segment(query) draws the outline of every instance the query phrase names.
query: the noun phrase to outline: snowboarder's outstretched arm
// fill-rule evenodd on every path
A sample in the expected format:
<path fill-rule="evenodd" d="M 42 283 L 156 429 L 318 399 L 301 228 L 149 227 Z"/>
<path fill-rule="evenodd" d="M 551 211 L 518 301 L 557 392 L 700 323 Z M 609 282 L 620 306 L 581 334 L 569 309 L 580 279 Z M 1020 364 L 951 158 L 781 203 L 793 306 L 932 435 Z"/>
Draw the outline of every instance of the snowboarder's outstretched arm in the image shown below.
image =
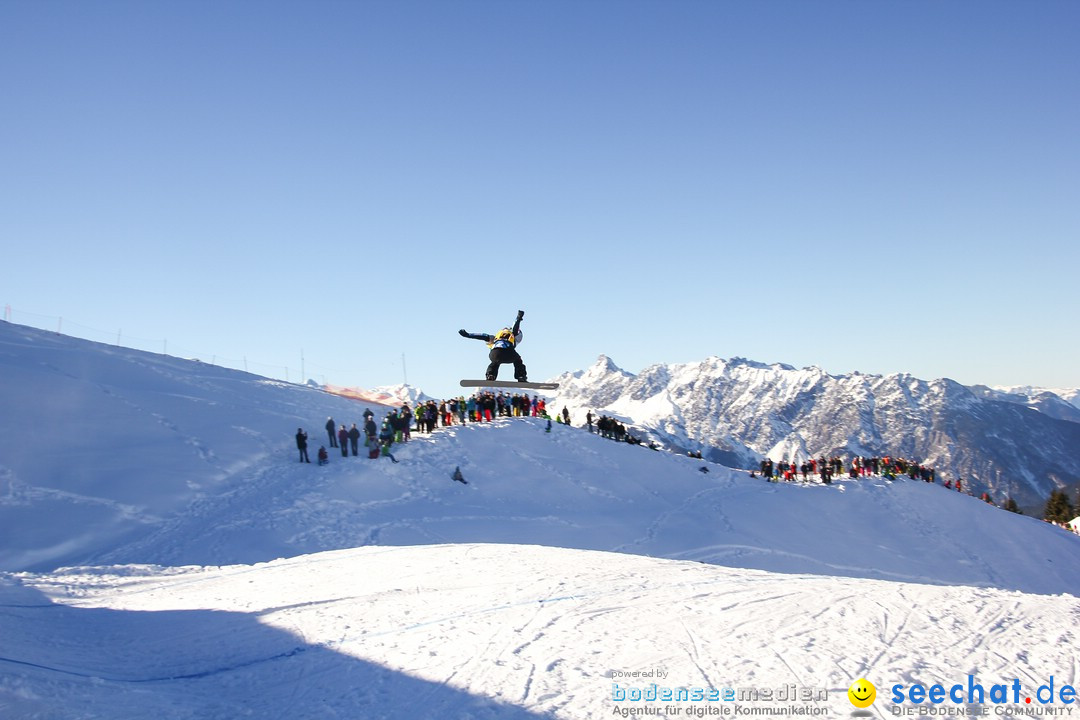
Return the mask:
<path fill-rule="evenodd" d="M 493 342 L 495 338 L 491 335 L 480 333 L 470 333 L 463 329 L 458 332 L 463 337 L 479 340 L 489 343 Z"/>
<path fill-rule="evenodd" d="M 461 336 L 471 339 L 481 340 L 488 343 L 492 343 L 495 339 L 493 335 L 481 333 L 470 333 L 463 329 L 458 331 Z M 525 312 L 519 310 L 517 314 L 515 322 L 512 329 L 512 335 L 516 337 L 519 331 L 520 324 Z"/>

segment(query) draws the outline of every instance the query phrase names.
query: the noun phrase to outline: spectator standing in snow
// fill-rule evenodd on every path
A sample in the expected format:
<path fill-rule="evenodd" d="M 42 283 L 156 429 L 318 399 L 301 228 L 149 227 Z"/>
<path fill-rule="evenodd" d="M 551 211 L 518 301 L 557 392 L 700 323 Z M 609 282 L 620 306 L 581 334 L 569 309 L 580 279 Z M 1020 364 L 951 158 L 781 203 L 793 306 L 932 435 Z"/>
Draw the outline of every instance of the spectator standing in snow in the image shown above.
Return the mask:
<path fill-rule="evenodd" d="M 376 438 L 378 429 L 372 415 L 365 414 L 365 419 L 364 432 L 366 436 L 366 447 L 370 448 L 377 447 Z"/>
<path fill-rule="evenodd" d="M 358 443 L 361 433 L 356 423 L 353 423 L 348 433 L 348 437 L 350 442 L 352 454 L 354 457 L 358 455 Z"/>
<path fill-rule="evenodd" d="M 342 424 L 338 432 L 338 439 L 343 458 L 348 456 L 348 432 L 344 424 Z"/>
<path fill-rule="evenodd" d="M 331 447 L 338 447 L 336 436 L 336 424 L 332 417 L 329 417 L 325 426 L 329 437 L 329 443 Z"/>
<path fill-rule="evenodd" d="M 411 430 L 413 415 L 412 411 L 407 403 L 403 405 L 399 414 L 401 421 L 402 442 L 408 442 L 411 438 Z"/>
<path fill-rule="evenodd" d="M 394 436 L 395 442 L 400 443 L 405 442 L 405 438 L 408 431 L 408 420 L 406 416 L 391 410 L 388 416 L 391 426 L 394 431 Z"/>
<path fill-rule="evenodd" d="M 296 442 L 299 452 L 300 458 L 300 462 L 310 462 L 307 450 L 307 439 L 308 437 L 306 433 L 302 428 L 298 428 L 296 435 Z"/>

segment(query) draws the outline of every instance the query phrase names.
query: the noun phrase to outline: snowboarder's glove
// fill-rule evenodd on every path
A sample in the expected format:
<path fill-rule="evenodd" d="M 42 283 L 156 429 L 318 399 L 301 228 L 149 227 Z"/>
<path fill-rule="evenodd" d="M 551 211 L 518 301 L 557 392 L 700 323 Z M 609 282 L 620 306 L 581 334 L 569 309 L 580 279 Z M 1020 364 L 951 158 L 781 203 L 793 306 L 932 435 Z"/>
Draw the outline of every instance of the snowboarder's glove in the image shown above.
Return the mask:
<path fill-rule="evenodd" d="M 519 310 L 517 314 L 517 320 L 519 320 L 523 319 L 524 313 L 522 310 Z"/>
<path fill-rule="evenodd" d="M 466 330 L 462 329 L 460 331 L 459 329 L 459 334 L 463 337 L 467 337 L 470 335 L 469 334 Z"/>

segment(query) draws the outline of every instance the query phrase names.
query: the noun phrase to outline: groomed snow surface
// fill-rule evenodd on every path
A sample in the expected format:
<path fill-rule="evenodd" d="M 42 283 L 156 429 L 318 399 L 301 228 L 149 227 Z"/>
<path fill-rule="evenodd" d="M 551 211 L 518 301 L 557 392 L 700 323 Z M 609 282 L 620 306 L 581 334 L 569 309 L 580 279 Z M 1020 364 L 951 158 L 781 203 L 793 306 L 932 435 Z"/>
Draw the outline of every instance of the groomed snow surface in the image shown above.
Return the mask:
<path fill-rule="evenodd" d="M 863 676 L 878 687 L 870 717 L 895 716 L 891 699 L 891 686 L 932 685 L 1022 683 L 1020 705 L 986 705 L 988 711 L 1080 710 L 1075 704 L 1022 702 L 1053 677 L 1057 689 L 1080 682 L 1075 643 L 1080 611 L 1080 538 L 1038 521 L 1006 513 L 938 485 L 878 479 L 839 482 L 831 486 L 771 484 L 722 467 L 604 440 L 578 429 L 525 418 L 443 429 L 394 449 L 398 462 L 332 455 L 328 467 L 299 463 L 292 435 L 300 425 L 309 431 L 313 461 L 328 415 L 351 426 L 366 406 L 315 390 L 213 367 L 2 324 L 0 330 L 0 596 L 0 718 L 596 718 L 657 710 L 667 717 L 696 717 L 702 712 L 842 718 L 853 713 L 846 689 Z M 742 700 L 645 702 L 630 699 L 655 684 L 657 690 L 684 688 L 737 692 Z M 449 479 L 459 465 L 469 485 Z"/>

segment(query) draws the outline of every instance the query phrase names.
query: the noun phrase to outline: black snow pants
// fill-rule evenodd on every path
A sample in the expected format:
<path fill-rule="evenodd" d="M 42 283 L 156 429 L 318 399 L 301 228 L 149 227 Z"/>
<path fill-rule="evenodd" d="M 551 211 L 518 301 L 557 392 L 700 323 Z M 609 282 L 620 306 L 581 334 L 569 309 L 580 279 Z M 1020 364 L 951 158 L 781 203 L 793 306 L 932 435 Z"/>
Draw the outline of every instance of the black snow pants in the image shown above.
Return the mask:
<path fill-rule="evenodd" d="M 486 371 L 486 379 L 493 380 L 497 379 L 499 367 L 502 364 L 513 363 L 515 380 L 522 382 L 527 381 L 527 371 L 522 359 L 515 348 L 492 348 L 489 353 L 490 364 Z"/>

